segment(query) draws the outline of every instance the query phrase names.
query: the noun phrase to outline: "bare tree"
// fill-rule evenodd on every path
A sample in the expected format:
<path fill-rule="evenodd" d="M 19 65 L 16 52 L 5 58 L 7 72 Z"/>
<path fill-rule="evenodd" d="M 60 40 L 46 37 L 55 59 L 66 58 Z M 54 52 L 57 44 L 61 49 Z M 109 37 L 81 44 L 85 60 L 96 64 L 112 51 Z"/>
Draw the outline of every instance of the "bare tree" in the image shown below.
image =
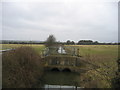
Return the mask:
<path fill-rule="evenodd" d="M 45 44 L 46 47 L 48 47 L 52 46 L 56 44 L 56 37 L 55 39 L 54 35 L 49 35 L 49 36 L 46 41 Z"/>

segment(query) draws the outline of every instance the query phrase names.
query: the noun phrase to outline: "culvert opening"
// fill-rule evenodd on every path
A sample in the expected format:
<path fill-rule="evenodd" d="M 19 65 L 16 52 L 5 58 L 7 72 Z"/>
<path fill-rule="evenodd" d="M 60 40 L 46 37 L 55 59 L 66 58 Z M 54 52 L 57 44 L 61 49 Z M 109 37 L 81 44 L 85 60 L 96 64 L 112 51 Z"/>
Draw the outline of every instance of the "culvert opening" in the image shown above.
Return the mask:
<path fill-rule="evenodd" d="M 53 71 L 57 71 L 55 72 L 61 71 L 57 68 L 53 68 L 53 69 L 50 70 Z"/>
<path fill-rule="evenodd" d="M 61 71 L 65 72 L 71 72 L 71 70 L 67 68 L 66 68 Z"/>

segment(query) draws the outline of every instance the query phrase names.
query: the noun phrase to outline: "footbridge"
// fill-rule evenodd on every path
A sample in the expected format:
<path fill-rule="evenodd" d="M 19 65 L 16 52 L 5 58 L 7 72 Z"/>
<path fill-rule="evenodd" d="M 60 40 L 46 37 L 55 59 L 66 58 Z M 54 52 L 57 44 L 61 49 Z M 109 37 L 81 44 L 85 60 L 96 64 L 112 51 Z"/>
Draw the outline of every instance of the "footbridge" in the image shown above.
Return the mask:
<path fill-rule="evenodd" d="M 44 67 L 45 70 L 58 71 L 63 71 L 78 72 L 83 72 L 87 70 L 80 68 L 85 65 L 83 64 L 85 63 L 80 56 L 79 52 L 79 48 L 78 47 L 68 46 L 63 46 L 59 45 L 61 46 L 57 46 L 46 48 L 42 53 L 43 58 L 45 62 Z"/>

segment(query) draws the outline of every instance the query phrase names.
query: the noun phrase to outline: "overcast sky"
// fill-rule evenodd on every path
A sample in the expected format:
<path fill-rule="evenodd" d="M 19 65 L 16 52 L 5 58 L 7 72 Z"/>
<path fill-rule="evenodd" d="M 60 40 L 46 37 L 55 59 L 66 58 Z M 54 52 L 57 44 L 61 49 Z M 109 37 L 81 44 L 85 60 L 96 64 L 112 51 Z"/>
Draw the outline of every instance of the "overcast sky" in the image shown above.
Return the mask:
<path fill-rule="evenodd" d="M 104 42 L 117 42 L 118 40 L 118 4 L 117 0 L 108 0 L 110 1 L 104 0 L 96 0 L 99 2 L 96 2 L 92 0 L 92 2 L 87 2 L 90 0 L 85 0 L 85 2 L 82 2 L 82 0 L 54 0 L 45 0 L 35 1 L 29 2 L 31 1 L 24 2 L 26 1 L 21 2 L 18 0 L 18 2 L 4 2 L 3 0 L 2 5 L 2 39 L 5 40 L 37 40 L 44 41 L 51 34 L 52 34 L 56 37 L 57 41 L 63 41 L 72 40 L 78 42 L 76 41 L 83 40 L 90 40 Z"/>

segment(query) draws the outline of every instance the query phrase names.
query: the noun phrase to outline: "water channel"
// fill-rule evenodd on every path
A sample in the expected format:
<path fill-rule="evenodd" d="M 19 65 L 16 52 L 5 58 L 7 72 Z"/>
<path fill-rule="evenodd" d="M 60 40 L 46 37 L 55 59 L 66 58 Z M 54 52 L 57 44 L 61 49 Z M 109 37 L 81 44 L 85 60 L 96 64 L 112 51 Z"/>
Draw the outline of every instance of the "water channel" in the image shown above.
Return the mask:
<path fill-rule="evenodd" d="M 79 82 L 80 78 L 80 74 L 71 72 L 66 72 L 52 71 L 45 71 L 44 75 L 43 76 L 43 80 L 45 84 L 44 84 L 43 88 L 46 88 L 46 90 L 49 88 L 71 88 L 73 90 L 79 90 L 74 88 L 77 88 L 75 87 L 80 88 L 80 80 Z"/>

